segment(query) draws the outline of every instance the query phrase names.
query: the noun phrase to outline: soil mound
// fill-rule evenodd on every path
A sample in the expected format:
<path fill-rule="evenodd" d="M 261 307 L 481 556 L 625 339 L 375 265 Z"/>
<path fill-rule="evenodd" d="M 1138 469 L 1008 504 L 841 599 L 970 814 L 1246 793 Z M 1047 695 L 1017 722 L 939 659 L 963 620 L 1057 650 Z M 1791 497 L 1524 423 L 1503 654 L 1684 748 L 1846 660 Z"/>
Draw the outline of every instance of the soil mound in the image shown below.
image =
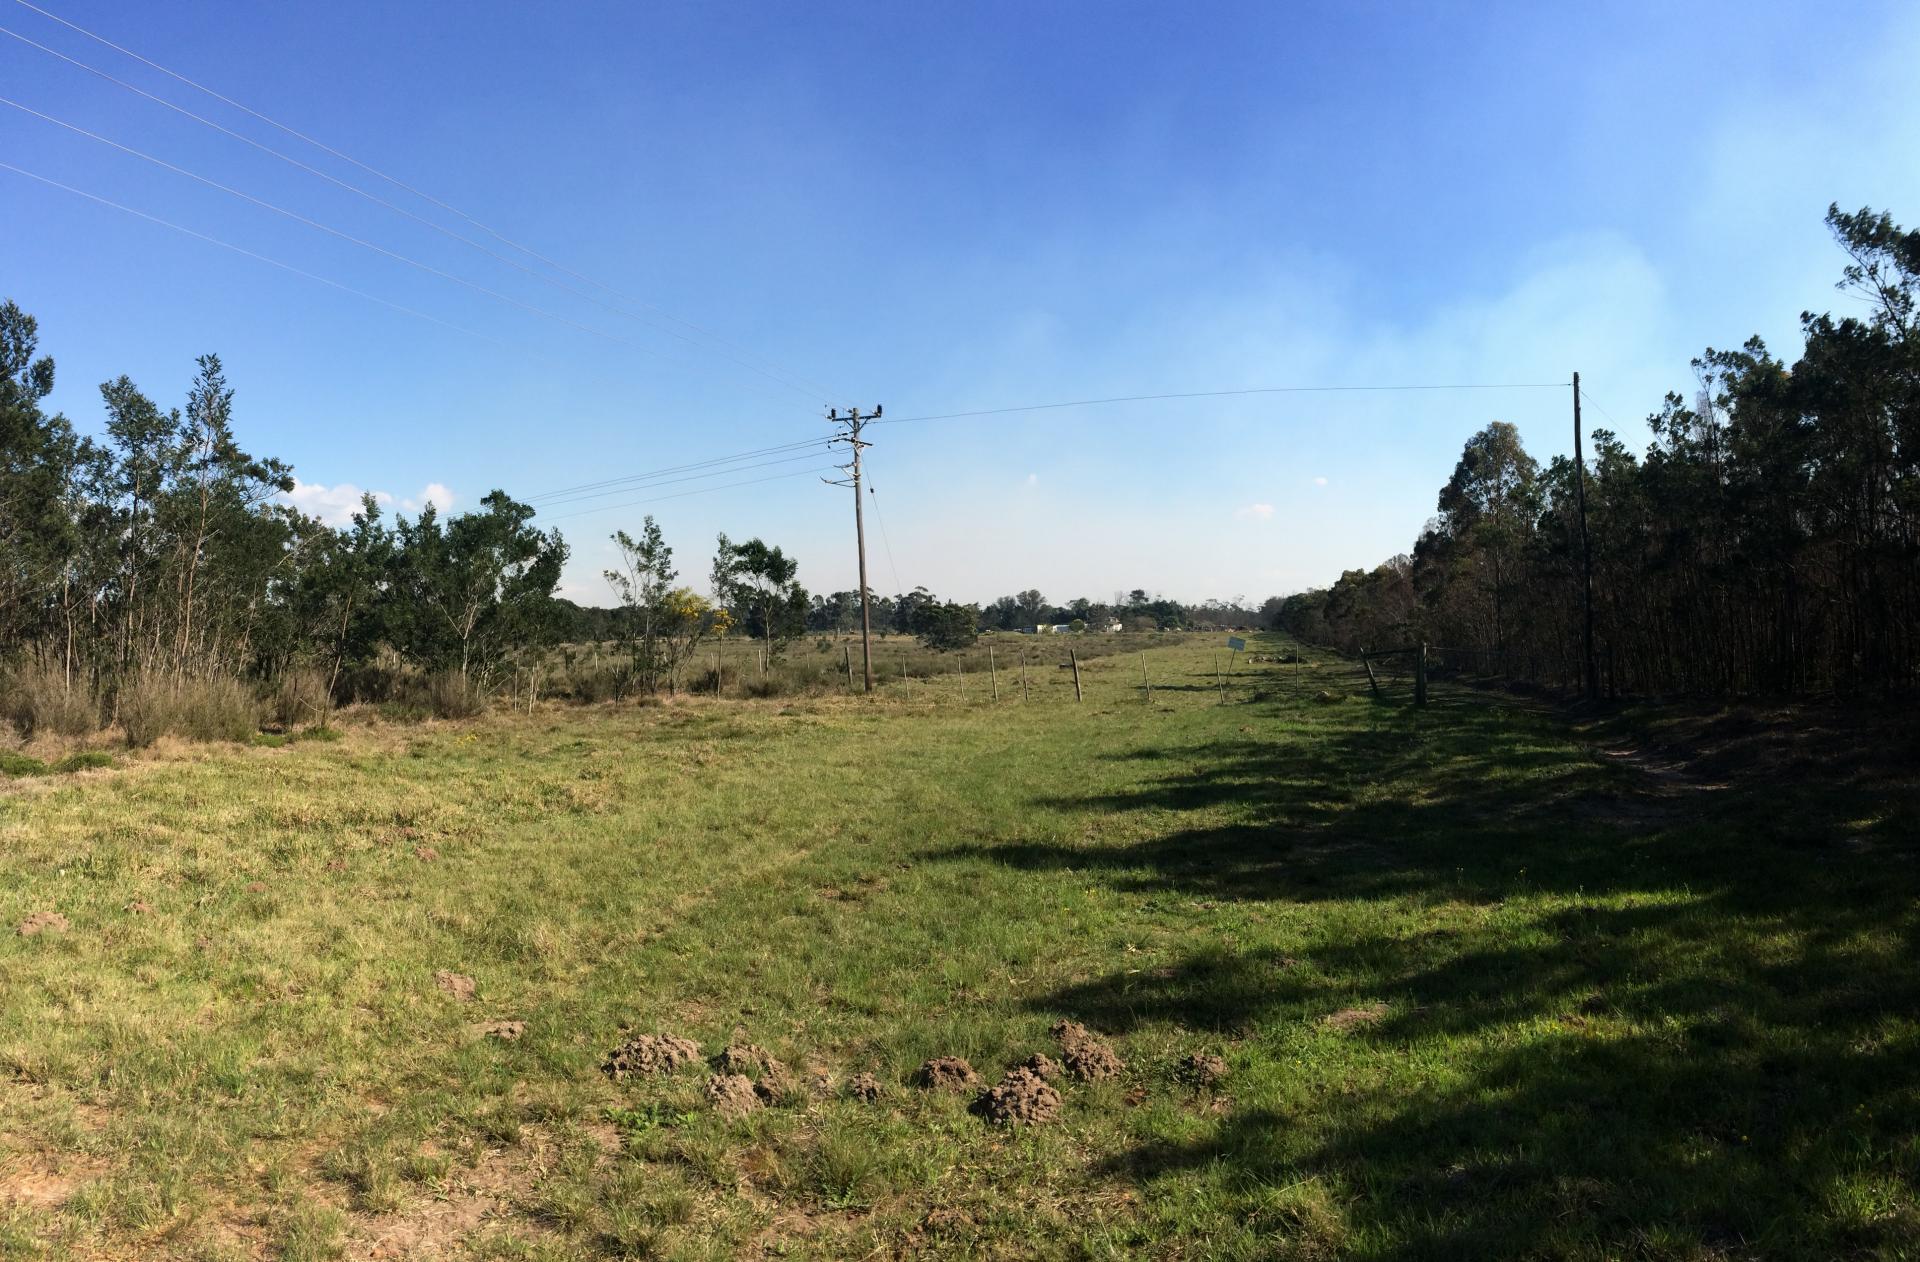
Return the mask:
<path fill-rule="evenodd" d="M 1050 1033 L 1062 1045 L 1065 1068 L 1075 1078 L 1082 1081 L 1094 1081 L 1118 1076 L 1126 1065 L 1110 1045 L 1095 1036 L 1081 1023 L 1064 1019 L 1052 1027 Z"/>
<path fill-rule="evenodd" d="M 761 1106 L 762 1100 L 753 1081 L 742 1074 L 717 1074 L 710 1077 L 705 1085 L 705 1095 L 719 1113 L 728 1117 L 741 1117 Z"/>
<path fill-rule="evenodd" d="M 746 1077 L 762 1100 L 772 1103 L 796 1091 L 797 1082 L 790 1070 L 761 1046 L 747 1043 L 734 1043 L 725 1048 L 712 1062 L 719 1075 Z"/>
<path fill-rule="evenodd" d="M 620 1044 L 609 1053 L 601 1068 L 616 1083 L 631 1075 L 650 1075 L 673 1072 L 685 1065 L 696 1063 L 700 1058 L 700 1046 L 692 1040 L 669 1034 L 641 1034 Z"/>
<path fill-rule="evenodd" d="M 39 911 L 28 915 L 17 927 L 18 936 L 31 937 L 45 932 L 64 933 L 70 928 L 69 920 L 60 913 L 52 911 Z"/>
<path fill-rule="evenodd" d="M 503 1041 L 515 1041 L 523 1036 L 526 1024 L 520 1020 L 499 1019 L 482 1023 L 479 1027 L 479 1032 L 484 1036 Z"/>
<path fill-rule="evenodd" d="M 924 1062 L 915 1073 L 915 1084 L 921 1087 L 934 1090 L 957 1091 L 977 1085 L 981 1078 L 966 1059 L 955 1057 L 937 1057 Z"/>
<path fill-rule="evenodd" d="M 472 977 L 445 970 L 438 970 L 435 974 L 435 983 L 443 991 L 459 1000 L 470 1000 L 475 996 L 476 984 Z"/>
<path fill-rule="evenodd" d="M 1062 1102 L 1058 1091 L 1039 1075 L 1026 1068 L 1015 1068 L 1006 1075 L 999 1084 L 983 1093 L 975 1102 L 974 1110 L 987 1120 L 997 1124 L 1037 1124 L 1058 1120 Z"/>
<path fill-rule="evenodd" d="M 881 1093 L 881 1087 L 876 1077 L 870 1073 L 859 1073 L 849 1079 L 846 1085 L 847 1093 L 853 1098 L 866 1103 L 877 1102 Z"/>
<path fill-rule="evenodd" d="M 1227 1069 L 1224 1059 L 1218 1055 L 1203 1053 L 1193 1053 L 1180 1060 L 1175 1072 L 1181 1081 L 1198 1088 L 1209 1088 L 1225 1076 Z"/>
<path fill-rule="evenodd" d="M 1052 1081 L 1061 1076 L 1064 1071 L 1062 1065 L 1057 1061 L 1043 1053 L 1036 1052 L 1014 1067 L 1031 1073 L 1046 1081 Z"/>

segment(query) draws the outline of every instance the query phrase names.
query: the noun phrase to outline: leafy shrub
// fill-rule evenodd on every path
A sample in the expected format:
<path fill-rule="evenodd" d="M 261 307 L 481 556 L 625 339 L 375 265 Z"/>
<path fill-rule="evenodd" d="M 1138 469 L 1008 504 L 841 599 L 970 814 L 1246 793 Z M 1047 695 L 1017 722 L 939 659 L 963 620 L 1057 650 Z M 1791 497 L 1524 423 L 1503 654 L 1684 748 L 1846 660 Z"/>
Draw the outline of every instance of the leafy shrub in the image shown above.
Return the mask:
<path fill-rule="evenodd" d="M 0 710 L 26 737 L 41 734 L 64 736 L 83 736 L 99 729 L 99 710 L 91 691 L 84 682 L 75 681 L 70 687 L 62 671 L 49 668 L 24 668 L 11 674 L 0 685 Z"/>
<path fill-rule="evenodd" d="M 0 752 L 0 774 L 11 776 L 23 776 L 44 774 L 48 767 L 42 760 L 28 756 L 7 752 Z"/>
<path fill-rule="evenodd" d="M 54 764 L 51 770 L 57 773 L 69 773 L 89 769 L 110 768 L 115 765 L 113 757 L 102 751 L 85 751 L 70 755 Z"/>
<path fill-rule="evenodd" d="M 122 681 L 116 697 L 116 713 L 127 745 L 131 748 L 142 748 L 152 745 L 160 736 L 173 729 L 175 708 L 172 689 L 168 682 L 157 675 L 141 674 Z"/>

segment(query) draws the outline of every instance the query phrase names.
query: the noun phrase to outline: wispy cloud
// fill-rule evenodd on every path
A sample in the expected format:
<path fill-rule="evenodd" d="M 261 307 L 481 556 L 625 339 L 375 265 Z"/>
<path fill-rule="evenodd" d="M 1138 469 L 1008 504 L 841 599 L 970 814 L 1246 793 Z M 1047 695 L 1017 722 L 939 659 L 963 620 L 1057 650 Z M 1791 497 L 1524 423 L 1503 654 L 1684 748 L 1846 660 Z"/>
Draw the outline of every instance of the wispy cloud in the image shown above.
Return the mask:
<path fill-rule="evenodd" d="M 1326 487 L 1329 483 L 1329 479 L 1325 476 L 1317 476 L 1312 479 L 1314 485 L 1320 487 Z"/>
<path fill-rule="evenodd" d="M 1253 503 L 1234 510 L 1234 517 L 1239 520 L 1248 521 L 1266 521 L 1272 518 L 1276 511 L 1274 505 L 1266 503 Z"/>

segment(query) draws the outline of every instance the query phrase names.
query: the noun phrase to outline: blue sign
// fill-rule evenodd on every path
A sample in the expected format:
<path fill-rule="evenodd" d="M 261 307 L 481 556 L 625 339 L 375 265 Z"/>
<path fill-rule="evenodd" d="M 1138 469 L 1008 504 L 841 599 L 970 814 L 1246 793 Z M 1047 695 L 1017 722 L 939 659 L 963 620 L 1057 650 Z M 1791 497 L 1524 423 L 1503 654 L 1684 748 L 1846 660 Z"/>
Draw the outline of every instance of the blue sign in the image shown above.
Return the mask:
<path fill-rule="evenodd" d="M 1227 647 L 1234 652 L 1244 651 L 1246 647 L 1246 642 L 1244 638 L 1236 636 L 1230 636 L 1227 641 Z"/>

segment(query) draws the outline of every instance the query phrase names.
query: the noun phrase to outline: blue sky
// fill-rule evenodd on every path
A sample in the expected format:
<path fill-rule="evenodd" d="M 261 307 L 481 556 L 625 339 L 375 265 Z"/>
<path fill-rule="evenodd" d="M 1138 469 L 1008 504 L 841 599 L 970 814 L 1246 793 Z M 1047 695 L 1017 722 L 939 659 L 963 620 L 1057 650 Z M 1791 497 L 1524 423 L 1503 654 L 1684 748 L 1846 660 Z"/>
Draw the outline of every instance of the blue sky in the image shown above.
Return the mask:
<path fill-rule="evenodd" d="M 528 275 L 16 41 L 0 36 L 0 94 L 554 315 L 545 319 L 0 106 L 0 159 L 479 333 L 458 333 L 0 170 L 0 292 L 35 314 L 60 371 L 55 403 L 86 430 L 100 425 L 97 383 L 126 372 L 164 404 L 181 401 L 198 353 L 222 354 L 249 447 L 293 461 L 307 507 L 336 513 L 357 488 L 463 508 L 497 485 L 522 496 L 823 434 L 818 405 L 883 403 L 893 417 L 1117 395 L 1275 386 L 1586 380 L 1595 416 L 1637 446 L 1664 390 L 1690 388 L 1689 358 L 1758 333 L 1790 354 L 1801 309 L 1846 309 L 1821 215 L 1830 200 L 1920 221 L 1920 10 L 1895 4 L 1801 5 L 755 4 L 37 3 L 435 196 L 580 273 L 715 333 L 808 385 L 796 390 Z M 1139 586 L 1190 600 L 1295 591 L 1409 547 L 1467 435 L 1493 419 L 1511 420 L 1542 459 L 1570 445 L 1567 390 L 1267 396 L 1117 405 L 875 429 L 872 580 L 974 601 L 1033 586 L 1057 600 Z M 567 594 L 603 602 L 606 534 L 652 510 L 698 583 L 717 530 L 785 545 L 815 591 L 854 585 L 847 495 L 803 476 L 637 505 L 553 520 L 573 545 Z M 0 0 L 1 24 L 469 235 L 473 227 L 18 5 Z M 801 462 L 714 479 L 732 482 L 811 468 Z"/>

